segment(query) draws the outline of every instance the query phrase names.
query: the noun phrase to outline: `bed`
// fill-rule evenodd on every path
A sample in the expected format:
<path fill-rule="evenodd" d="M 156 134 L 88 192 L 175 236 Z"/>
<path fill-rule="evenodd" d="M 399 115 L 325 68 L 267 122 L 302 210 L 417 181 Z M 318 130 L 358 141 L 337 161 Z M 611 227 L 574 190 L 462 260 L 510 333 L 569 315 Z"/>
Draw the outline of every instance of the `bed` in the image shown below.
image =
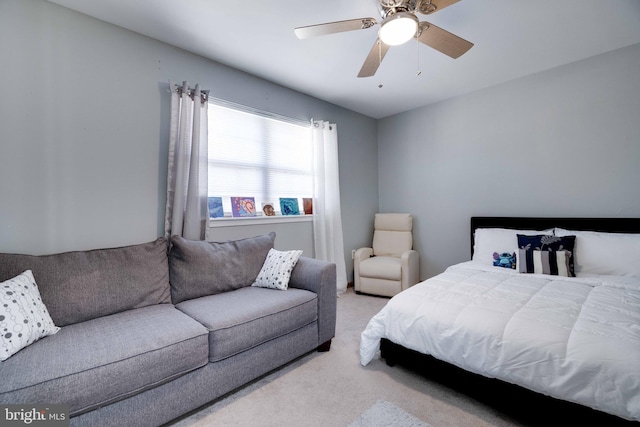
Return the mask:
<path fill-rule="evenodd" d="M 396 295 L 371 319 L 361 335 L 360 348 L 361 365 L 365 366 L 378 355 L 381 341 L 427 355 L 483 377 L 493 378 L 558 399 L 583 405 L 627 420 L 640 421 L 640 218 L 609 219 L 603 218 L 531 218 L 475 217 L 471 219 L 471 260 L 450 266 L 447 270 Z"/>

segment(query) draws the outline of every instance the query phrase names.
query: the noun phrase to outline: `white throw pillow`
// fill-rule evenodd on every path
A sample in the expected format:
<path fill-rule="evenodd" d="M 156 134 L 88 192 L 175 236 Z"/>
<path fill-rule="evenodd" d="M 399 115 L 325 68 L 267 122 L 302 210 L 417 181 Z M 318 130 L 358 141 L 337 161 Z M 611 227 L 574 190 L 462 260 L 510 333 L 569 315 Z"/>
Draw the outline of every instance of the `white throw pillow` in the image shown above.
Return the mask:
<path fill-rule="evenodd" d="M 474 250 L 472 260 L 481 262 L 486 265 L 493 265 L 493 253 L 515 252 L 518 247 L 518 242 L 517 235 L 539 235 L 544 234 L 553 235 L 553 229 L 545 230 L 523 230 L 499 228 L 477 228 L 474 234 Z"/>
<path fill-rule="evenodd" d="M 640 234 L 613 233 L 571 230 L 555 228 L 555 236 L 576 235 L 574 254 L 575 274 L 583 277 L 595 275 L 627 276 L 640 278 Z"/>
<path fill-rule="evenodd" d="M 280 251 L 272 248 L 269 251 L 260 272 L 252 286 L 282 290 L 287 290 L 289 281 L 292 271 L 303 251 L 302 250 Z"/>
<path fill-rule="evenodd" d="M 57 333 L 60 329 L 53 322 L 46 307 L 42 301 L 40 294 L 31 270 L 27 270 L 15 278 L 0 283 L 0 361 L 4 361 L 17 352 L 43 337 Z"/>

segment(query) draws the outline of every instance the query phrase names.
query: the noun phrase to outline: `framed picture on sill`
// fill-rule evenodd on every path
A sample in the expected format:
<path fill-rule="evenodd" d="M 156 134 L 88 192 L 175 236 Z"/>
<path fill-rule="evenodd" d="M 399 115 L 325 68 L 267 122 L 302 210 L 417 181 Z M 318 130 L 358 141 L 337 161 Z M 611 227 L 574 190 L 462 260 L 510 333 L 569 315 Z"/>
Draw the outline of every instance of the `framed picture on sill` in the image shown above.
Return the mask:
<path fill-rule="evenodd" d="M 256 217 L 256 212 L 255 201 L 254 197 L 232 197 L 231 200 L 232 213 L 233 217 Z"/>
<path fill-rule="evenodd" d="M 219 218 L 224 217 L 224 213 L 222 201 L 222 197 L 208 197 L 208 206 L 209 218 Z"/>
<path fill-rule="evenodd" d="M 275 206 L 273 202 L 263 202 L 262 205 L 262 211 L 264 216 L 274 216 L 276 215 Z"/>
<path fill-rule="evenodd" d="M 297 198 L 280 198 L 280 206 L 282 215 L 300 215 L 299 207 Z"/>
<path fill-rule="evenodd" d="M 313 199 L 311 198 L 303 198 L 303 210 L 305 215 L 312 215 L 313 213 Z"/>

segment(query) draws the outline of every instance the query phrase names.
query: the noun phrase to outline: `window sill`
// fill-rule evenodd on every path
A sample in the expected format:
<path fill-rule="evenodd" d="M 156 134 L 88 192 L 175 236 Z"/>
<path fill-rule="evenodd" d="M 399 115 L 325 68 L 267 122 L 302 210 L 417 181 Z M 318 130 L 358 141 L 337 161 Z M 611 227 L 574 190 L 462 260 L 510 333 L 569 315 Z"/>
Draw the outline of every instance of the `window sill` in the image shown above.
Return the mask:
<path fill-rule="evenodd" d="M 289 215 L 283 216 L 282 215 L 269 217 L 264 216 L 248 217 L 238 217 L 220 218 L 210 219 L 208 222 L 208 228 L 227 227 L 232 227 L 248 225 L 258 225 L 280 223 L 286 223 L 309 222 L 313 221 L 313 215 Z"/>

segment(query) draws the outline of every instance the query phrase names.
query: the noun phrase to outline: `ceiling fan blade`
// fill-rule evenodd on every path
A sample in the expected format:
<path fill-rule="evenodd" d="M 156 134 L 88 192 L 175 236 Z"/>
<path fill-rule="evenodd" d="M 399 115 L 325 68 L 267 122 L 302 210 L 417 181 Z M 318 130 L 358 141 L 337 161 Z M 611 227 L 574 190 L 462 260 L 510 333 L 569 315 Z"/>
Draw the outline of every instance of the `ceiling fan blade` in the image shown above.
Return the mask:
<path fill-rule="evenodd" d="M 371 27 L 378 23 L 372 18 L 361 18 L 359 19 L 354 19 L 320 24 L 296 28 L 295 31 L 296 36 L 300 39 L 304 39 L 312 37 L 336 33 L 355 30 L 366 29 Z"/>
<path fill-rule="evenodd" d="M 367 57 L 357 77 L 370 77 L 374 75 L 387 52 L 390 46 L 385 44 L 379 39 L 377 39 Z"/>
<path fill-rule="evenodd" d="M 416 8 L 417 11 L 423 14 L 430 14 L 441 10 L 451 5 L 456 3 L 461 0 L 420 0 Z"/>
<path fill-rule="evenodd" d="M 423 43 L 455 59 L 468 51 L 474 44 L 441 28 L 427 22 L 420 22 L 419 27 L 419 33 L 418 40 Z"/>

